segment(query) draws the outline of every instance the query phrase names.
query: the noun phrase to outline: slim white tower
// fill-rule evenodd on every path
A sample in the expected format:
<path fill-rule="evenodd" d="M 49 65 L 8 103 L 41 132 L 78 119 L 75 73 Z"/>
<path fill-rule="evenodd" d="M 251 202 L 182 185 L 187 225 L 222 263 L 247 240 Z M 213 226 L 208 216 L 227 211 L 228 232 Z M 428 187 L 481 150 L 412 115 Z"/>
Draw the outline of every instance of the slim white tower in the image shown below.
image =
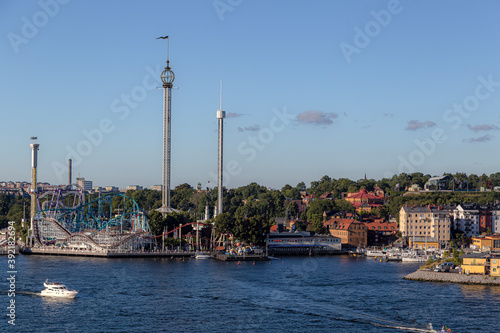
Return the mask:
<path fill-rule="evenodd" d="M 220 107 L 217 111 L 218 127 L 218 192 L 217 211 L 217 215 L 223 214 L 223 126 L 224 118 L 226 117 L 225 112 L 222 108 L 222 78 L 220 84 Z"/>
<path fill-rule="evenodd" d="M 31 188 L 30 193 L 31 191 L 31 214 L 30 231 L 29 236 L 34 236 L 33 231 L 34 233 L 34 221 L 36 213 L 37 190 L 37 154 L 39 147 L 39 143 L 31 143 L 30 146 L 32 150 L 32 171 Z M 36 140 L 36 137 L 31 137 L 31 140 Z"/>
<path fill-rule="evenodd" d="M 170 183 L 171 145 L 171 91 L 175 77 L 174 73 L 169 66 L 169 41 L 168 36 L 158 38 L 167 39 L 167 65 L 161 75 L 161 79 L 163 83 L 164 95 L 163 109 L 164 113 L 163 132 L 163 175 L 162 198 L 162 206 L 159 210 L 165 218 L 169 212 L 173 211 L 170 207 Z"/>

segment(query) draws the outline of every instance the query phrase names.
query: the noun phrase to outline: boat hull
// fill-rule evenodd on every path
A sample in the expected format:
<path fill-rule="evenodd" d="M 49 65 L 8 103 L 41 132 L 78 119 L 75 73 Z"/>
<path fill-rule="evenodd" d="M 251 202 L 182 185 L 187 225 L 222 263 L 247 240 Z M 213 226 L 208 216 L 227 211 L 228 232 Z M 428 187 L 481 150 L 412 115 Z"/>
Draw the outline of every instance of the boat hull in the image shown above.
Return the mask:
<path fill-rule="evenodd" d="M 42 290 L 41 292 L 41 296 L 49 297 L 62 298 L 75 298 L 78 293 L 77 291 L 67 291 L 63 293 L 55 293 L 50 291 Z"/>

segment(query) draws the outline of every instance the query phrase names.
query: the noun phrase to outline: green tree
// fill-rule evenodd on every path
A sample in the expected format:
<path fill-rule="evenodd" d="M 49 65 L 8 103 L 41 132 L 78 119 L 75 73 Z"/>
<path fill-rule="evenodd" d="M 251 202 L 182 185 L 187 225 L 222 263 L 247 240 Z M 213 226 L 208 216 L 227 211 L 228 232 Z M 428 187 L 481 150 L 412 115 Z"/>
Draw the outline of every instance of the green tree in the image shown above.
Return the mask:
<path fill-rule="evenodd" d="M 320 220 L 322 220 L 323 213 L 327 211 L 334 211 L 336 207 L 334 201 L 332 200 L 320 200 L 316 199 L 318 200 L 313 200 L 309 205 L 307 211 L 307 219 L 310 223 L 311 222 L 318 218 L 314 216 L 320 216 Z"/>
<path fill-rule="evenodd" d="M 290 217 L 298 217 L 298 212 L 299 208 L 296 202 L 292 201 L 289 201 L 287 205 L 287 210 L 289 218 Z"/>
<path fill-rule="evenodd" d="M 220 232 L 224 233 L 235 234 L 236 218 L 235 220 L 234 215 L 228 213 L 224 213 L 218 215 L 215 220 L 215 226 Z"/>
<path fill-rule="evenodd" d="M 328 233 L 328 231 L 321 221 L 314 221 L 311 226 L 311 231 L 315 232 L 317 234 L 323 235 Z"/>

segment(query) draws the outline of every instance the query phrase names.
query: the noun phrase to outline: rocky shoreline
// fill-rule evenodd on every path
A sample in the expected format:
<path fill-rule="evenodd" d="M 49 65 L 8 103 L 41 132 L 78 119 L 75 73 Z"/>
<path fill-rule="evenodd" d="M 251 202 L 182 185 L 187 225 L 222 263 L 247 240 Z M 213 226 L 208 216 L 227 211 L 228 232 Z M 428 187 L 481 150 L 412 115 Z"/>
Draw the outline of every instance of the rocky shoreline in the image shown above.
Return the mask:
<path fill-rule="evenodd" d="M 470 275 L 451 273 L 439 272 L 425 271 L 420 270 L 406 275 L 403 279 L 416 281 L 439 282 L 459 283 L 466 284 L 470 284 L 493 285 L 500 286 L 500 277 L 495 277 L 479 275 Z"/>

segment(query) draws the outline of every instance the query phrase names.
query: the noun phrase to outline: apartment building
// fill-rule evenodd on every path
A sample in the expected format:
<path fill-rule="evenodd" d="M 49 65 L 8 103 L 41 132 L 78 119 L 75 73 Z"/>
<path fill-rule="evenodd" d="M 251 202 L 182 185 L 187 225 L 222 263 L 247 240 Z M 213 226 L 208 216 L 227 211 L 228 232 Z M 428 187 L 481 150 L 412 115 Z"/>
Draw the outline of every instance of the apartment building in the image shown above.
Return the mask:
<path fill-rule="evenodd" d="M 439 207 L 432 206 L 416 207 L 403 206 L 400 210 L 399 228 L 403 236 L 408 240 L 415 237 L 432 239 L 438 242 L 441 246 L 446 244 L 450 241 L 451 221 L 450 212 Z"/>

